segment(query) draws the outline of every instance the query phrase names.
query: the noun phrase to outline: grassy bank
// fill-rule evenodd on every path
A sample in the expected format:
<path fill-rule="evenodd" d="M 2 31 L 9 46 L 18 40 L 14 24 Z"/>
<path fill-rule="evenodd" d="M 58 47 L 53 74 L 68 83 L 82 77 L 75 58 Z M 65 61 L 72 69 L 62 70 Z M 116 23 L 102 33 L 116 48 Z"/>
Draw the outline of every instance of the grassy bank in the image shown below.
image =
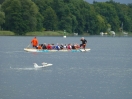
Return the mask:
<path fill-rule="evenodd" d="M 45 31 L 41 32 L 38 31 L 34 32 L 28 32 L 24 35 L 22 36 L 63 36 L 64 34 L 64 32 L 62 31 Z M 0 31 L 0 36 L 15 36 L 17 35 L 13 32 L 9 31 Z M 124 36 L 124 34 L 120 32 L 116 32 L 116 36 Z M 66 33 L 66 36 L 74 36 L 73 33 Z M 83 33 L 83 36 L 89 36 L 89 34 L 87 33 Z M 132 36 L 132 32 L 131 34 L 129 31 L 128 36 Z M 110 34 L 109 33 L 109 35 L 110 35 Z"/>
<path fill-rule="evenodd" d="M 63 31 L 45 31 L 41 32 L 35 31 L 37 32 L 29 32 L 24 35 L 29 36 L 63 36 L 64 35 Z M 68 32 L 67 35 L 69 35 Z"/>
<path fill-rule="evenodd" d="M 62 31 L 45 31 L 41 32 L 38 31 L 34 32 L 28 32 L 24 35 L 27 36 L 63 36 L 64 34 L 64 32 Z M 16 36 L 15 33 L 14 33 L 10 31 L 0 31 L 0 35 L 3 36 Z M 67 36 L 72 36 L 73 34 L 66 33 Z"/>
<path fill-rule="evenodd" d="M 10 31 L 0 31 L 0 35 L 3 36 L 14 36 L 16 34 Z"/>

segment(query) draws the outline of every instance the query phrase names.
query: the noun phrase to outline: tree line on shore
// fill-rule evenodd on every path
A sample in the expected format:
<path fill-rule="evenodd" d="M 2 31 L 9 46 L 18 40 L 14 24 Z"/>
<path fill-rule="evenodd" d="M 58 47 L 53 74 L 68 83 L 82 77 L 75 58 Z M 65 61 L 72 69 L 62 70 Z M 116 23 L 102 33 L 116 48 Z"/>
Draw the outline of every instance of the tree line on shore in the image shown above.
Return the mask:
<path fill-rule="evenodd" d="M 52 31 L 61 30 L 61 31 L 66 30 L 66 32 L 71 33 L 77 33 L 81 35 L 83 32 L 87 33 L 91 35 L 95 35 L 100 33 L 101 32 L 108 32 L 112 30 L 113 31 L 120 32 L 124 30 L 128 32 L 132 32 L 132 3 L 128 4 L 121 4 L 111 0 L 104 2 L 100 2 L 94 1 L 92 5 L 84 0 L 3 0 L 3 1 L 0 5 L 0 29 L 2 30 L 6 30 L 14 32 L 17 35 L 25 35 L 26 32 L 40 31 L 44 31 L 44 30 L 48 31 Z"/>

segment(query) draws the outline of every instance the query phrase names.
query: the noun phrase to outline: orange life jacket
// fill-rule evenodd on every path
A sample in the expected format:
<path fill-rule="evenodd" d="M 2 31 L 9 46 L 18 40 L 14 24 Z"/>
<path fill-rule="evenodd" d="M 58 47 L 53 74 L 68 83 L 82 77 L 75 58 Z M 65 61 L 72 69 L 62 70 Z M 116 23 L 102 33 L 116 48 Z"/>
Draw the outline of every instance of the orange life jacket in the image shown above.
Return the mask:
<path fill-rule="evenodd" d="M 42 49 L 42 47 L 40 46 L 38 46 L 38 49 Z"/>
<path fill-rule="evenodd" d="M 38 41 L 35 37 L 34 40 L 33 38 L 31 42 L 33 46 L 37 46 L 38 45 Z"/>

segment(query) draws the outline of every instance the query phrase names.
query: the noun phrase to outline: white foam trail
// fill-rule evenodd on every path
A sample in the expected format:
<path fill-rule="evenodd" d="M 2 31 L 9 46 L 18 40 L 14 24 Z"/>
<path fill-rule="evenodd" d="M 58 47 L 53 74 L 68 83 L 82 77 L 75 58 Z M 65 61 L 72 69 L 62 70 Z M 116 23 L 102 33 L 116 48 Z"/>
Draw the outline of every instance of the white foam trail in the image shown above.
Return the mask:
<path fill-rule="evenodd" d="M 19 70 L 36 70 L 46 67 L 53 65 L 54 64 L 48 64 L 43 62 L 43 64 L 42 62 L 43 66 L 38 66 L 37 63 L 32 63 L 34 64 L 34 68 L 14 68 L 10 67 L 10 69 Z"/>
<path fill-rule="evenodd" d="M 14 68 L 10 67 L 10 69 L 19 70 L 38 70 L 40 68 Z"/>
<path fill-rule="evenodd" d="M 21 50 L 19 51 L 0 51 L 0 53 L 22 53 L 26 51 Z"/>

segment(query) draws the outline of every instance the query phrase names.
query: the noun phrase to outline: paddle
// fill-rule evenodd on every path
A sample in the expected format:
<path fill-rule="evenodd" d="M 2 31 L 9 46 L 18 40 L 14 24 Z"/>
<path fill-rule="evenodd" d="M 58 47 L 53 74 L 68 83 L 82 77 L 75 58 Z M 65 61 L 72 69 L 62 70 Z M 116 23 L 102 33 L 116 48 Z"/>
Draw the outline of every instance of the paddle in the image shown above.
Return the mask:
<path fill-rule="evenodd" d="M 29 48 L 30 44 L 29 45 L 25 48 Z"/>

